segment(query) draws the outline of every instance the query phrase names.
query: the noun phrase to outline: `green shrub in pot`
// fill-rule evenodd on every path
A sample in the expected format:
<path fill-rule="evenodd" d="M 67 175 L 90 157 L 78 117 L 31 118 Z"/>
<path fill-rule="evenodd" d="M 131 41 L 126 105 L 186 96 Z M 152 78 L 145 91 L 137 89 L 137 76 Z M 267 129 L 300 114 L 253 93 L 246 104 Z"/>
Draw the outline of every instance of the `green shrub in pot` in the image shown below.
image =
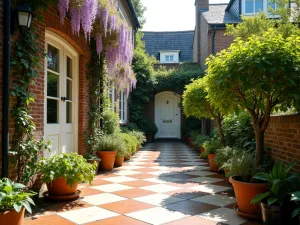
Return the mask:
<path fill-rule="evenodd" d="M 102 129 L 104 133 L 109 135 L 112 134 L 120 132 L 120 128 L 119 124 L 120 118 L 119 120 L 119 115 L 111 110 L 105 110 L 103 113 L 103 129 Z"/>
<path fill-rule="evenodd" d="M 202 148 L 204 143 L 205 142 L 209 140 L 209 136 L 199 134 L 195 136 L 195 139 L 193 139 L 193 145 L 198 148 Z"/>
<path fill-rule="evenodd" d="M 138 145 L 138 141 L 136 137 L 131 135 L 127 133 L 121 133 L 120 136 L 123 140 L 125 143 L 127 151 L 128 149 L 128 154 L 135 154 L 136 150 L 137 152 L 136 148 Z"/>
<path fill-rule="evenodd" d="M 138 147 L 142 146 L 142 144 L 146 143 L 147 140 L 146 137 L 143 132 L 136 131 L 132 131 L 127 134 L 134 136 L 138 141 Z"/>
<path fill-rule="evenodd" d="M 123 155 L 121 154 L 126 154 L 126 147 L 121 134 L 120 133 L 116 133 L 111 135 L 105 134 L 98 137 L 96 139 L 95 143 L 93 147 L 93 151 L 97 152 L 101 151 L 116 151 L 117 153 L 118 154 Z"/>
<path fill-rule="evenodd" d="M 227 147 L 221 148 L 216 151 L 216 156 L 214 160 L 217 165 L 221 167 L 222 167 L 224 163 L 225 163 L 230 159 L 240 152 L 241 151 L 235 148 L 232 148 L 228 146 Z"/>
<path fill-rule="evenodd" d="M 204 142 L 203 144 L 203 148 L 204 147 L 207 154 L 215 154 L 217 150 L 221 148 L 222 146 L 220 144 L 219 140 L 215 139 L 209 139 L 209 140 Z"/>
<path fill-rule="evenodd" d="M 97 165 L 96 163 L 92 164 L 88 163 L 84 157 L 75 153 L 63 153 L 65 154 L 55 155 L 48 159 L 44 158 L 41 159 L 38 165 L 38 170 L 42 175 L 42 182 L 49 183 L 56 179 L 64 178 L 69 186 L 73 186 L 76 183 L 89 182 L 87 183 L 91 184 L 94 178 Z"/>

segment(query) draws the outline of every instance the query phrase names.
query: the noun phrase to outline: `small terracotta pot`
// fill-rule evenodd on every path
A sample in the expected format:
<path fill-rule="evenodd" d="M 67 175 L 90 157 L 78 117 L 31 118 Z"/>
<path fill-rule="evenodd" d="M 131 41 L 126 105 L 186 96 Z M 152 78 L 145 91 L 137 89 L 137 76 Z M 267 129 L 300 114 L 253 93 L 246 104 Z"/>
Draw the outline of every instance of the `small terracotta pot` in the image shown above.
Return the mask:
<path fill-rule="evenodd" d="M 25 210 L 24 206 L 18 214 L 18 212 L 14 210 L 2 212 L 0 214 L 0 224 L 7 225 L 22 225 L 23 223 L 24 216 Z"/>
<path fill-rule="evenodd" d="M 71 188 L 71 186 L 67 184 L 66 179 L 62 178 L 59 178 L 54 180 L 50 183 L 47 183 L 47 187 L 48 189 L 49 195 L 54 196 L 66 196 L 75 194 L 77 190 L 78 183 L 76 182 L 75 181 Z"/>
<path fill-rule="evenodd" d="M 201 147 L 200 148 L 200 153 L 201 153 L 205 152 L 205 148 Z"/>
<path fill-rule="evenodd" d="M 208 159 L 210 167 L 210 170 L 213 172 L 218 172 L 219 170 L 219 166 L 215 163 L 214 159 L 216 155 L 214 154 L 208 154 Z"/>
<path fill-rule="evenodd" d="M 124 157 L 124 161 L 126 161 L 130 160 L 131 156 L 131 154 L 129 154 Z"/>
<path fill-rule="evenodd" d="M 148 143 L 152 143 L 153 141 L 153 135 L 151 135 L 147 134 L 146 137 Z"/>
<path fill-rule="evenodd" d="M 261 216 L 261 210 L 258 203 L 256 204 L 252 204 L 250 203 L 252 200 L 256 195 L 264 193 L 268 191 L 268 184 L 266 183 L 252 183 L 242 182 L 237 180 L 236 177 L 230 177 L 229 180 L 230 182 L 233 186 L 239 211 L 251 215 Z"/>
<path fill-rule="evenodd" d="M 189 137 L 188 139 L 188 143 L 190 147 L 193 147 L 193 139 Z"/>
<path fill-rule="evenodd" d="M 100 169 L 104 170 L 105 171 L 109 171 L 113 169 L 117 152 L 115 151 L 98 151 L 98 156 L 101 160 L 100 165 Z"/>
<path fill-rule="evenodd" d="M 120 157 L 116 156 L 114 166 L 117 167 L 121 167 L 123 163 L 125 157 L 123 156 Z"/>

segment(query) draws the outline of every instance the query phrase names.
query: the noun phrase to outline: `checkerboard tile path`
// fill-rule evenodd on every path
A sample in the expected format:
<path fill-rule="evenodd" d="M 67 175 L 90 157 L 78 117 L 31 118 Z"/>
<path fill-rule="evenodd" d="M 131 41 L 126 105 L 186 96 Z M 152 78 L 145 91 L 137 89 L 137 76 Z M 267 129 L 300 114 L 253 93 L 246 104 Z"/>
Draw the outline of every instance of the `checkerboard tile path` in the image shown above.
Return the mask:
<path fill-rule="evenodd" d="M 214 225 L 218 224 L 239 225 L 259 224 L 247 220 L 237 215 L 232 208 L 236 201 L 231 187 L 221 174 L 210 172 L 207 161 L 199 158 L 199 154 L 180 142 L 158 142 L 147 145 L 121 167 L 107 173 L 100 173 L 95 179 L 92 186 L 80 185 L 81 196 L 77 201 L 52 204 L 41 213 L 37 213 L 26 218 L 24 225 L 73 225 L 77 224 L 94 225 L 144 225 L 148 224 L 157 225 Z"/>

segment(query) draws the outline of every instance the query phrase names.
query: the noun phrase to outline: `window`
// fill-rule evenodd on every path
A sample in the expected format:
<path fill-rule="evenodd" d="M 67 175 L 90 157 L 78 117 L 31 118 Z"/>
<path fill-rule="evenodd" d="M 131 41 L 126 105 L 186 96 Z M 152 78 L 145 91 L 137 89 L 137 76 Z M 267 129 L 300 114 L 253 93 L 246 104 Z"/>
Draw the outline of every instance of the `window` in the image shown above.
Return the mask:
<path fill-rule="evenodd" d="M 119 109 L 120 123 L 125 124 L 123 123 L 127 123 L 127 96 L 125 92 L 123 90 L 121 93 L 120 91 L 119 105 Z"/>
<path fill-rule="evenodd" d="M 172 55 L 165 55 L 165 62 L 174 62 L 174 56 Z"/>
<path fill-rule="evenodd" d="M 261 11 L 266 13 L 270 13 L 271 12 L 267 9 L 270 7 L 271 7 L 274 9 L 276 9 L 276 3 L 273 3 L 268 0 L 243 0 L 244 5 L 243 10 L 243 14 L 247 15 L 251 15 L 255 13 L 257 13 Z"/>
<path fill-rule="evenodd" d="M 107 92 L 110 103 L 109 107 L 108 108 L 113 111 L 114 111 L 115 99 L 115 89 L 112 82 L 109 80 L 107 83 Z"/>

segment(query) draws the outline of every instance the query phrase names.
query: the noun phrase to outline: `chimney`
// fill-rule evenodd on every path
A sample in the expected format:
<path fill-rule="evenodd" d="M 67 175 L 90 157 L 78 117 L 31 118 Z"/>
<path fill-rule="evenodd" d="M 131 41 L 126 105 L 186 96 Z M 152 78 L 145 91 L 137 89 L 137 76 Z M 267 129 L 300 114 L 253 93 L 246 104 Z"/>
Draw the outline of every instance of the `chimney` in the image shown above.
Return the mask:
<path fill-rule="evenodd" d="M 195 0 L 195 6 L 197 11 L 204 12 L 209 10 L 209 0 Z"/>

